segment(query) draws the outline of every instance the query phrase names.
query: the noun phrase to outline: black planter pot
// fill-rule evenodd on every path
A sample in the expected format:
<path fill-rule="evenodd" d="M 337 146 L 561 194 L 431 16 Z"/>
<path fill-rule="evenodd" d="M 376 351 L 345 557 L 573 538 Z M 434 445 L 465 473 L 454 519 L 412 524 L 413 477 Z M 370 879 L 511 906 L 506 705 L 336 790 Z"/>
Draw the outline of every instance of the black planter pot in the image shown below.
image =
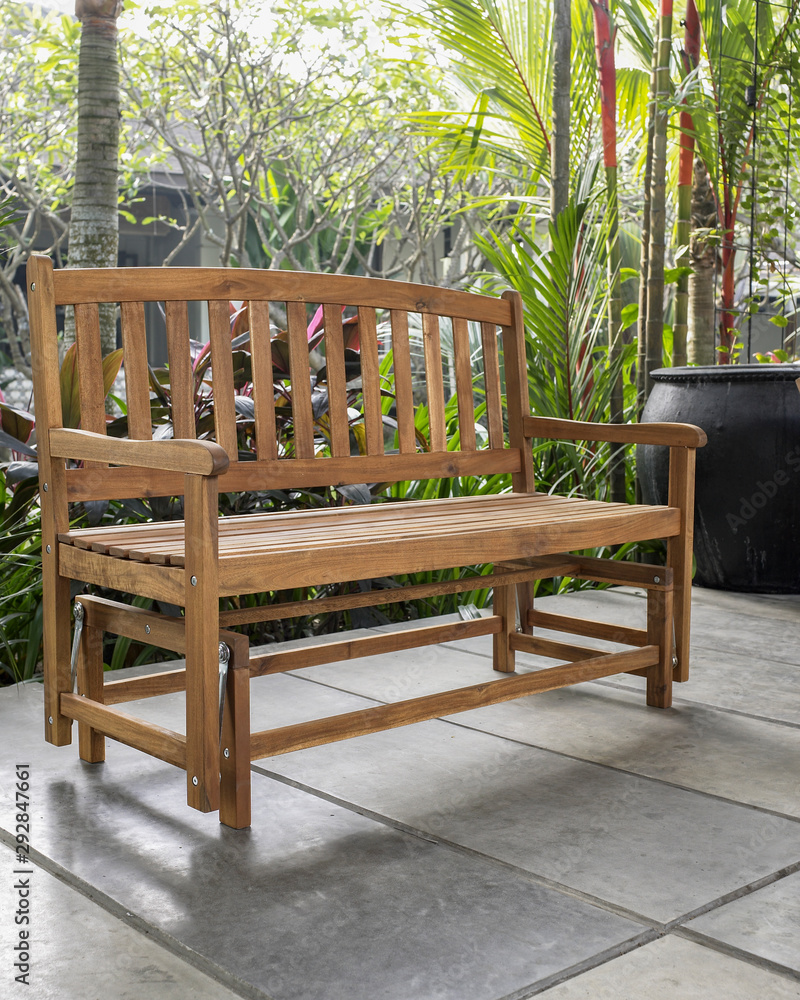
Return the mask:
<path fill-rule="evenodd" d="M 708 445 L 697 452 L 695 527 L 696 584 L 712 588 L 765 593 L 800 593 L 800 554 L 797 537 L 800 526 L 800 395 L 794 382 L 800 375 L 800 365 L 767 364 L 663 369 L 653 371 L 654 387 L 641 419 L 646 422 L 674 421 L 698 424 L 708 435 Z M 668 449 L 649 446 L 638 449 L 637 461 L 645 501 L 666 504 Z"/>

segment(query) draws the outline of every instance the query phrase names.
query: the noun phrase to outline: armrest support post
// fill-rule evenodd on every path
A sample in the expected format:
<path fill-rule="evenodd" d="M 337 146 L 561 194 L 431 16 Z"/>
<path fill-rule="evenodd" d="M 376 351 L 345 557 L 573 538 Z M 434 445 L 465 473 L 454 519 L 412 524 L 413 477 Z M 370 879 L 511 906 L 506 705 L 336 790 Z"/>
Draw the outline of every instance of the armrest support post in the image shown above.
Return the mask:
<path fill-rule="evenodd" d="M 218 654 L 219 634 L 218 541 L 218 479 L 213 476 L 185 475 L 185 610 L 186 660 L 186 770 L 188 804 L 202 812 L 219 809 L 219 696 L 218 685 L 219 663 Z"/>

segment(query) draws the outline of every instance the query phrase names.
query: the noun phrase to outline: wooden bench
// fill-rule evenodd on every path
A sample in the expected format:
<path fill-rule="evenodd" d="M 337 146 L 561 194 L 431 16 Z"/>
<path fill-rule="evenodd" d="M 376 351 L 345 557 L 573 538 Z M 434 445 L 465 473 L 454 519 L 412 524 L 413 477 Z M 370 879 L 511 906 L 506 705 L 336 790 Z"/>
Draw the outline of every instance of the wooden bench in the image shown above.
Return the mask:
<path fill-rule="evenodd" d="M 27 266 L 42 511 L 44 599 L 45 733 L 50 744 L 68 745 L 77 719 L 81 759 L 103 761 L 106 735 L 186 770 L 188 804 L 238 829 L 250 823 L 250 761 L 624 672 L 647 676 L 647 705 L 669 707 L 672 681 L 688 679 L 694 451 L 706 441 L 702 430 L 688 425 L 596 425 L 529 416 L 521 301 L 514 291 L 498 299 L 433 287 L 353 277 L 229 269 L 53 270 L 49 258 L 34 255 Z M 493 588 L 493 615 L 454 622 L 422 624 L 250 656 L 246 637 L 232 630 L 245 623 L 309 614 L 309 601 L 220 611 L 220 598 L 480 565 L 494 567 L 477 585 Z M 250 733 L 249 677 L 486 634 L 493 636 L 493 669 L 503 675 L 476 685 L 268 731 Z M 669 506 L 654 507 L 608 503 L 536 493 L 532 469 L 533 438 L 667 444 L 671 457 Z M 514 491 L 411 502 L 391 502 L 219 518 L 218 493 L 417 481 L 509 473 Z M 534 610 L 533 580 L 563 575 L 647 589 L 646 628 L 618 627 Z M 70 505 L 79 501 L 182 495 L 185 520 L 77 530 L 70 527 Z M 118 303 L 126 374 L 129 438 L 107 437 L 97 304 Z M 164 304 L 174 440 L 152 439 L 145 303 Z M 185 655 L 185 668 L 125 680 L 103 679 L 102 632 L 128 637 Z M 239 460 L 230 301 L 247 302 L 256 460 Z M 197 300 L 207 312 L 214 400 L 214 433 L 196 440 L 188 304 Z M 82 429 L 62 427 L 56 309 L 75 307 Z M 316 599 L 318 613 L 476 589 L 476 580 L 450 577 L 438 583 Z M 291 386 L 291 438 L 278 444 L 269 311 L 278 305 L 286 317 L 289 369 L 279 386 Z M 114 706 L 126 701 L 186 689 L 186 735 L 134 718 Z M 328 431 L 323 441 L 313 415 L 307 326 L 317 304 L 323 311 Z M 71 674 L 72 581 L 180 606 L 185 614 L 175 617 L 86 594 L 78 596 L 77 691 Z M 646 566 L 586 556 L 584 550 L 653 538 L 667 539 L 667 566 Z M 410 324 L 421 326 L 429 433 L 424 443 L 416 431 Z M 378 330 L 391 329 L 396 437 L 385 440 Z M 355 405 L 345 362 L 342 306 L 358 319 L 361 387 Z M 534 627 L 623 642 L 625 650 L 610 652 L 534 634 Z M 441 331 L 447 330 L 458 405 L 446 411 Z M 552 657 L 561 665 L 514 674 L 517 650 Z M 475 394 L 485 401 L 485 442 L 476 433 Z M 353 405 L 358 412 L 360 454 L 352 443 Z"/>

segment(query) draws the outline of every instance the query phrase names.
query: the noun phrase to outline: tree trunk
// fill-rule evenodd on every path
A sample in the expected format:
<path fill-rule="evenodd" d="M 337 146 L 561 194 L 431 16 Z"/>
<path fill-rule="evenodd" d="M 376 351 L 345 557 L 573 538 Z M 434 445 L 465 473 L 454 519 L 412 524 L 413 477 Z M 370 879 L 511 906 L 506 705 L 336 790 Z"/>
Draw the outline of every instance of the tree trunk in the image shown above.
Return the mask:
<path fill-rule="evenodd" d="M 552 107 L 553 111 L 551 169 L 551 219 L 553 223 L 568 203 L 570 186 L 570 125 L 571 103 L 570 97 L 571 81 L 571 9 L 570 0 L 554 0 L 553 43 L 553 86 Z"/>
<path fill-rule="evenodd" d="M 717 223 L 717 208 L 710 180 L 702 159 L 696 156 L 694 164 L 694 173 L 692 193 L 692 228 L 700 233 L 690 236 L 690 260 L 692 271 L 689 277 L 687 351 L 688 363 L 694 365 L 712 365 L 716 364 L 715 339 L 715 288 L 716 248 L 701 236 L 702 231 L 715 228 Z"/>
<path fill-rule="evenodd" d="M 118 177 L 120 101 L 117 50 L 117 20 L 122 8 L 120 0 L 76 0 L 75 11 L 82 24 L 78 85 L 77 150 L 75 178 L 72 199 L 68 249 L 68 267 L 109 267 L 118 265 Z M 101 306 L 100 315 L 102 350 L 104 355 L 116 348 L 116 318 L 113 306 Z M 65 328 L 65 341 L 74 340 L 74 321 Z"/>
<path fill-rule="evenodd" d="M 644 396 L 645 402 L 652 388 L 651 370 L 662 366 L 663 358 L 664 266 L 665 262 L 666 210 L 667 103 L 670 98 L 670 77 L 669 70 L 672 28 L 672 0 L 661 0 L 658 26 L 656 82 L 653 156 L 650 211 L 651 215 L 649 270 L 647 285 L 647 309 Z"/>

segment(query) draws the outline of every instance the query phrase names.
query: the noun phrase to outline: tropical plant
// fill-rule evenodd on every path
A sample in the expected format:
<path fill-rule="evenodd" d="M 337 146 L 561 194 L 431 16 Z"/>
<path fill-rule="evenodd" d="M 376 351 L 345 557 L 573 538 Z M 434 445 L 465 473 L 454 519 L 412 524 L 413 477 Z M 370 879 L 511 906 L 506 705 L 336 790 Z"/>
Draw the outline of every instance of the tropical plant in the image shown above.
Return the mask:
<path fill-rule="evenodd" d="M 692 119 L 692 132 L 696 150 L 707 173 L 715 203 L 720 246 L 721 282 L 721 311 L 719 327 L 719 361 L 732 361 L 737 336 L 735 303 L 737 230 L 742 199 L 757 168 L 753 158 L 757 119 L 765 142 L 758 156 L 763 162 L 765 150 L 792 131 L 783 126 L 791 94 L 793 67 L 788 39 L 795 26 L 800 1 L 794 0 L 780 7 L 755 0 L 696 0 L 705 59 L 685 78 L 683 91 Z M 767 178 L 767 186 L 775 184 L 775 178 Z M 778 77 L 782 86 L 772 86 Z"/>
<path fill-rule="evenodd" d="M 635 388 L 629 384 L 633 345 L 624 347 L 615 359 L 609 359 L 605 319 L 610 289 L 604 270 L 605 247 L 611 219 L 600 203 L 572 199 L 550 229 L 550 250 L 538 251 L 519 232 L 515 241 L 485 240 L 484 250 L 503 282 L 520 291 L 525 308 L 527 357 L 532 411 L 538 415 L 590 421 L 603 419 L 608 412 L 615 383 L 621 376 L 628 377 L 623 417 L 629 417 L 635 409 Z M 610 464 L 624 459 L 608 449 L 594 446 L 589 451 L 578 445 L 542 441 L 534 449 L 538 480 L 544 489 L 604 499 L 608 497 Z M 628 491 L 633 489 L 629 476 Z"/>

